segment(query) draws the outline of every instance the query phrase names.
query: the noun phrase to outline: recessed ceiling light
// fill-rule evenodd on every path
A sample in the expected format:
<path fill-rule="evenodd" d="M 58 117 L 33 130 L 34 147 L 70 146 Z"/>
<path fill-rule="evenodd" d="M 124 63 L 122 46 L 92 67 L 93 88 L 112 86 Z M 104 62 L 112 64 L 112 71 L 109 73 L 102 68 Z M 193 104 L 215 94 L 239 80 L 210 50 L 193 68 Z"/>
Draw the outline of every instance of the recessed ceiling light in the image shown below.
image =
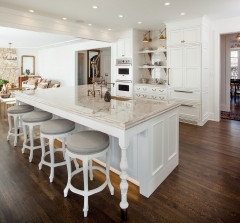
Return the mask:
<path fill-rule="evenodd" d="M 63 20 L 67 20 L 67 18 L 63 18 Z"/>
<path fill-rule="evenodd" d="M 92 24 L 89 24 L 87 25 L 92 26 Z"/>
<path fill-rule="evenodd" d="M 124 15 L 119 15 L 120 18 L 124 17 L 122 16 Z"/>
<path fill-rule="evenodd" d="M 29 12 L 33 13 L 35 11 L 33 10 L 29 10 Z"/>
<path fill-rule="evenodd" d="M 94 9 L 97 9 L 99 7 L 97 6 L 93 6 Z"/>
<path fill-rule="evenodd" d="M 170 5 L 170 3 L 165 3 L 166 6 Z"/>
<path fill-rule="evenodd" d="M 107 30 L 112 30 L 110 28 Z"/>
<path fill-rule="evenodd" d="M 138 22 L 138 24 L 141 24 L 143 22 Z"/>
<path fill-rule="evenodd" d="M 181 13 L 181 15 L 185 15 L 185 13 Z"/>

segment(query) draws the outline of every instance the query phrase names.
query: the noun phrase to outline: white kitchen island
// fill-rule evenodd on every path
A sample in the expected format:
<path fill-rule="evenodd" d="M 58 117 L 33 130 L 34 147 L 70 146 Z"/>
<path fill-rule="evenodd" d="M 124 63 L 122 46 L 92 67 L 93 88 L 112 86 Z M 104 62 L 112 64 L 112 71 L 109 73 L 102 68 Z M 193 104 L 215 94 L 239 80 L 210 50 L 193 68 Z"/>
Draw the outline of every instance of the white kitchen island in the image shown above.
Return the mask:
<path fill-rule="evenodd" d="M 128 204 L 127 200 L 128 182 L 128 165 L 130 168 L 131 178 L 139 184 L 140 193 L 148 198 L 154 191 L 173 170 L 179 163 L 179 103 L 142 99 L 125 101 L 113 100 L 106 102 L 99 96 L 87 96 L 87 91 L 91 86 L 74 86 L 72 87 L 64 87 L 47 89 L 31 90 L 15 93 L 17 101 L 29 104 L 38 108 L 52 113 L 56 115 L 73 121 L 87 128 L 91 128 L 111 135 L 112 162 L 117 169 L 116 162 L 119 167 L 121 181 L 120 185 L 121 193 L 121 200 L 120 205 L 121 209 L 122 219 L 126 219 Z"/>

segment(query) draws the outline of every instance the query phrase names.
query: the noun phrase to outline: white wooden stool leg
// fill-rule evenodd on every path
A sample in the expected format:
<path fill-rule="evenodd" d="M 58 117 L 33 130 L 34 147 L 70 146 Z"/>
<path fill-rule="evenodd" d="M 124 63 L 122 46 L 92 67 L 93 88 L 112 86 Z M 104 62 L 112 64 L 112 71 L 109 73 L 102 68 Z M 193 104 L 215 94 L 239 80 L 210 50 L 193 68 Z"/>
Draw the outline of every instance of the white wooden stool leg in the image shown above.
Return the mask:
<path fill-rule="evenodd" d="M 55 138 L 51 137 L 50 136 L 49 141 L 50 157 L 51 161 L 51 165 L 50 169 L 51 167 L 50 175 L 49 180 L 50 178 L 50 182 L 53 182 L 54 174 L 54 139 Z"/>
<path fill-rule="evenodd" d="M 88 159 L 87 157 L 83 159 L 83 167 L 84 183 L 84 207 L 83 209 L 84 213 L 84 217 L 87 217 L 88 207 Z"/>
<path fill-rule="evenodd" d="M 17 141 L 18 127 L 18 117 L 16 116 L 14 116 L 14 130 L 15 134 L 14 139 L 14 147 L 16 147 Z"/>
<path fill-rule="evenodd" d="M 92 159 L 90 159 L 89 162 L 89 170 L 90 180 L 92 181 L 93 180 L 93 176 L 92 165 Z"/>
<path fill-rule="evenodd" d="M 25 125 L 23 125 L 24 141 L 23 144 L 22 153 L 26 152 L 25 151 L 25 147 L 27 140 L 27 126 Z"/>
<path fill-rule="evenodd" d="M 29 162 L 32 162 L 33 154 L 34 140 L 34 126 L 32 125 L 29 126 L 30 141 L 30 147 L 31 147 L 30 151 Z"/>
<path fill-rule="evenodd" d="M 65 160 L 65 137 L 63 137 L 62 140 L 62 148 L 64 149 L 63 152 L 63 157 Z"/>
<path fill-rule="evenodd" d="M 71 163 L 71 159 L 68 155 L 67 152 L 65 155 L 67 167 L 68 175 L 68 180 L 66 188 L 64 190 L 64 197 L 67 197 L 69 189 L 69 184 L 70 186 L 72 176 Z"/>
<path fill-rule="evenodd" d="M 8 141 L 9 139 L 12 128 L 12 122 L 11 117 L 9 114 L 8 116 L 9 129 L 7 139 Z"/>
<path fill-rule="evenodd" d="M 79 165 L 76 158 L 73 158 L 74 164 L 75 164 L 75 168 L 78 169 L 79 167 Z"/>
<path fill-rule="evenodd" d="M 108 185 L 111 195 L 114 195 L 114 188 L 111 183 L 109 173 L 110 168 L 111 154 L 111 150 L 109 147 L 108 150 L 106 154 L 106 161 L 107 159 L 106 168 L 106 178 L 108 181 Z"/>
<path fill-rule="evenodd" d="M 41 162 L 39 164 L 39 170 L 43 169 L 42 168 L 43 161 L 45 157 L 45 138 L 44 137 L 40 137 L 42 151 Z"/>

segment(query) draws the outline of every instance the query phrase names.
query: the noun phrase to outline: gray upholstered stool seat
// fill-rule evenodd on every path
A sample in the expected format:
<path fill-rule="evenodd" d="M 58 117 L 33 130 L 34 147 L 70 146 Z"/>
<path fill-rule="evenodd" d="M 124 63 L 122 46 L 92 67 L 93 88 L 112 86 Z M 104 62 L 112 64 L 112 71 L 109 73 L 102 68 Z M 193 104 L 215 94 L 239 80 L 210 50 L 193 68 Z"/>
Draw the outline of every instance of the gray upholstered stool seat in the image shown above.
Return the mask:
<path fill-rule="evenodd" d="M 60 134 L 66 133 L 71 131 L 75 129 L 75 123 L 69 120 L 63 119 L 54 119 L 56 120 L 51 120 L 42 124 L 40 127 L 40 131 L 45 134 L 51 135 Z"/>
<path fill-rule="evenodd" d="M 74 193 L 84 196 L 84 207 L 83 209 L 84 213 L 85 218 L 88 212 L 88 196 L 92 195 L 101 191 L 108 185 L 111 194 L 114 195 L 114 189 L 111 183 L 109 173 L 111 156 L 111 152 L 109 147 L 110 141 L 108 135 L 102 132 L 89 130 L 90 131 L 82 131 L 74 134 L 67 137 L 67 141 L 66 158 L 68 173 L 68 180 L 66 188 L 64 190 L 64 196 L 67 197 L 69 189 Z M 97 188 L 90 190 L 88 188 L 88 170 L 90 173 L 90 180 L 94 179 L 93 178 L 92 171 L 93 169 L 98 170 L 105 174 L 106 178 L 105 182 Z M 83 170 L 84 180 L 84 190 L 76 189 L 71 183 L 72 177 Z M 96 157 L 100 157 L 106 154 L 106 169 L 98 166 L 92 166 L 92 159 Z M 70 161 L 70 158 L 77 158 L 82 160 L 83 166 L 82 168 L 79 168 L 72 172 Z"/>
<path fill-rule="evenodd" d="M 32 111 L 22 116 L 23 125 L 24 135 L 24 139 L 22 151 L 23 154 L 26 148 L 30 150 L 29 162 L 32 162 L 33 156 L 33 150 L 42 148 L 41 147 L 41 145 L 38 145 L 34 146 L 34 141 L 35 139 L 39 139 L 40 137 L 35 135 L 34 131 L 34 127 L 37 126 L 39 126 L 44 122 L 49 120 L 52 119 L 52 114 L 48 112 L 44 111 Z M 27 131 L 26 126 L 28 126 L 29 130 L 29 140 L 27 137 Z M 30 142 L 30 145 L 28 145 L 28 142 Z"/>
<path fill-rule="evenodd" d="M 55 120 L 50 120 L 45 122 L 40 125 L 40 133 L 41 133 L 40 137 L 41 141 L 42 153 L 41 161 L 39 164 L 39 169 L 41 170 L 43 164 L 48 166 L 51 168 L 50 175 L 50 182 L 52 182 L 54 177 L 54 168 L 58 166 L 66 165 L 66 161 L 65 160 L 61 162 L 55 163 L 54 153 L 59 151 L 63 152 L 63 156 L 65 159 L 65 143 L 66 137 L 70 135 L 75 128 L 75 123 L 69 120 L 63 119 L 53 119 Z M 54 146 L 54 140 L 57 138 L 61 138 L 62 142 L 62 148 L 55 149 Z M 47 153 L 45 150 L 45 138 L 49 138 L 49 150 Z M 50 154 L 50 162 L 46 161 L 45 157 Z M 78 168 L 79 166 L 76 160 L 77 159 L 74 159 L 75 167 Z"/>
<path fill-rule="evenodd" d="M 14 146 L 16 146 L 17 142 L 17 137 L 21 135 L 23 135 L 23 133 L 20 133 L 20 127 L 22 127 L 22 116 L 25 114 L 30 112 L 34 110 L 34 107 L 29 105 L 16 105 L 11 107 L 7 109 L 8 113 L 8 117 L 9 129 L 7 139 L 8 141 L 11 135 L 15 136 L 14 137 Z M 12 122 L 11 117 L 13 117 L 14 121 L 14 129 L 12 126 Z M 19 127 L 19 120 L 21 125 Z"/>
<path fill-rule="evenodd" d="M 83 131 L 74 134 L 68 137 L 67 138 L 67 148 L 70 152 L 82 155 L 86 155 L 91 154 L 98 153 L 106 149 L 109 145 L 109 137 L 107 134 L 97 131 Z"/>
<path fill-rule="evenodd" d="M 29 123 L 42 122 L 52 119 L 52 114 L 48 112 L 44 111 L 34 111 L 29 113 L 28 113 L 23 116 L 22 119 L 24 122 Z"/>
<path fill-rule="evenodd" d="M 34 107 L 29 105 L 18 105 L 8 108 L 8 113 L 11 114 L 17 114 L 30 112 L 34 110 Z"/>

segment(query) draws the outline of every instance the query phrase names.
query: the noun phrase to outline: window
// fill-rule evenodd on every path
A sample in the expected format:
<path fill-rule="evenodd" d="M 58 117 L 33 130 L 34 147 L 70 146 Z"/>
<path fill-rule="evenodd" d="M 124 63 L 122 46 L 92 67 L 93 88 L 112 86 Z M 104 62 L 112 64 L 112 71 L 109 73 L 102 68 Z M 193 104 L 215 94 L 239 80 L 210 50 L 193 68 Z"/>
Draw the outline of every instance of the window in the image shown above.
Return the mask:
<path fill-rule="evenodd" d="M 231 68 L 231 79 L 239 79 L 239 50 L 231 50 L 231 56 L 230 60 Z"/>

